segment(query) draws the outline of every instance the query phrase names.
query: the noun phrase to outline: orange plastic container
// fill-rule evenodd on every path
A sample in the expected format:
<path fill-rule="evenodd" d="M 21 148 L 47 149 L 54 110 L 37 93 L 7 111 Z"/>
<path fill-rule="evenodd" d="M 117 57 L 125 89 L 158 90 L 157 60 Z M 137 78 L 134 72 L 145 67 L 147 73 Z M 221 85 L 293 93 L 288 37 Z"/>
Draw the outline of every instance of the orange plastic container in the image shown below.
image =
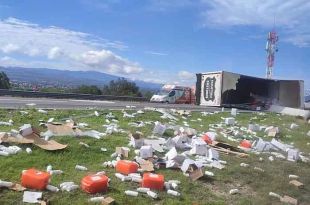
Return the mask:
<path fill-rule="evenodd" d="M 108 177 L 104 175 L 87 175 L 89 176 L 85 176 L 81 181 L 81 189 L 86 192 L 92 194 L 104 192 L 106 192 L 108 188 Z"/>
<path fill-rule="evenodd" d="M 144 187 L 157 190 L 163 190 L 164 186 L 164 176 L 159 174 L 147 173 L 145 173 L 143 174 L 142 187 Z"/>
<path fill-rule="evenodd" d="M 243 140 L 240 142 L 240 146 L 246 148 L 251 148 L 252 146 L 251 142 L 247 140 Z"/>
<path fill-rule="evenodd" d="M 49 183 L 50 175 L 49 173 L 41 171 L 34 169 L 28 169 L 22 173 L 21 180 L 22 187 L 23 186 L 27 188 L 40 190 L 44 190 L 48 184 Z"/>
<path fill-rule="evenodd" d="M 127 175 L 131 173 L 133 173 L 137 172 L 138 168 L 138 164 L 132 161 L 125 160 L 121 160 L 117 162 L 116 167 L 115 167 L 117 172 Z"/>
<path fill-rule="evenodd" d="M 204 134 L 202 137 L 203 140 L 208 144 L 212 144 L 212 140 L 211 139 L 208 135 L 209 134 Z"/>

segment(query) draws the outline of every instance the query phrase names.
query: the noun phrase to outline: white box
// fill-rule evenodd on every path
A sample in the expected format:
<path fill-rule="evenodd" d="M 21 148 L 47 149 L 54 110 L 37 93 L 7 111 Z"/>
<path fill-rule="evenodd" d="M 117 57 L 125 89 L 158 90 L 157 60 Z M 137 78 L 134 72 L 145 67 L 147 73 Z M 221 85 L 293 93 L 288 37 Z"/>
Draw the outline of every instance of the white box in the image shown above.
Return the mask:
<path fill-rule="evenodd" d="M 149 146 L 142 146 L 140 149 L 140 157 L 144 159 L 146 159 L 152 157 L 153 157 L 153 151 L 152 147 L 148 145 Z"/>
<path fill-rule="evenodd" d="M 235 123 L 235 118 L 231 117 L 227 117 L 229 118 L 225 118 L 225 124 L 228 125 L 234 125 Z"/>

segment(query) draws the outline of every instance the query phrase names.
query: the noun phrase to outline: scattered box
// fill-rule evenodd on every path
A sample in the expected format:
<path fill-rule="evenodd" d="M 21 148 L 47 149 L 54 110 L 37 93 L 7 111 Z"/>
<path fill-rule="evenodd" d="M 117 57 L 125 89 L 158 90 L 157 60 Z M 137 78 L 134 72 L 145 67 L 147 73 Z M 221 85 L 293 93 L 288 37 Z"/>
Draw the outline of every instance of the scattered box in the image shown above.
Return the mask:
<path fill-rule="evenodd" d="M 285 196 L 280 198 L 280 201 L 286 203 L 293 205 L 298 205 L 298 200 L 289 196 L 285 195 Z"/>
<path fill-rule="evenodd" d="M 288 183 L 295 186 L 299 188 L 303 188 L 304 186 L 304 184 L 296 180 L 292 180 Z"/>

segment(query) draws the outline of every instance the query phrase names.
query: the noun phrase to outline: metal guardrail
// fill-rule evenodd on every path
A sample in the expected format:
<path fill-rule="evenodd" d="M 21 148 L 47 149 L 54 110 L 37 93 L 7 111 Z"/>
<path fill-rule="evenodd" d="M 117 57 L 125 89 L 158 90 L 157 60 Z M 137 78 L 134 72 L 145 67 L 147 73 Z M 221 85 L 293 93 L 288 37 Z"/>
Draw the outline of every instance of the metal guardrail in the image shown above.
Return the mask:
<path fill-rule="evenodd" d="M 10 90 L 4 89 L 0 89 L 0 96 L 9 96 L 20 97 L 41 98 L 47 98 L 66 99 L 70 99 L 91 100 L 110 100 L 131 101 L 148 101 L 147 98 L 143 97 L 121 96 L 105 95 L 96 95 L 86 94 L 66 93 L 52 93 L 42 92 L 28 91 Z"/>

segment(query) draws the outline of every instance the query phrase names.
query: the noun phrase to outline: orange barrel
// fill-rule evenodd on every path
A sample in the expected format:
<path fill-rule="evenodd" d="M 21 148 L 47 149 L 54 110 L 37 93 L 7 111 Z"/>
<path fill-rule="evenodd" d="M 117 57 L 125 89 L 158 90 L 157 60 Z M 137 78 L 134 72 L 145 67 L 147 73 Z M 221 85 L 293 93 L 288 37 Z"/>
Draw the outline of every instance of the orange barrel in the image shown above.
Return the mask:
<path fill-rule="evenodd" d="M 104 192 L 106 192 L 108 188 L 108 177 L 104 175 L 87 175 L 89 176 L 85 176 L 81 181 L 81 189 L 86 192 L 92 194 Z"/>
<path fill-rule="evenodd" d="M 142 187 L 158 190 L 163 190 L 164 186 L 164 176 L 159 174 L 147 173 L 145 173 L 143 174 Z"/>
<path fill-rule="evenodd" d="M 243 140 L 240 142 L 240 146 L 244 148 L 251 148 L 252 146 L 251 142 L 248 140 Z"/>
<path fill-rule="evenodd" d="M 128 175 L 128 174 L 132 173 L 136 173 L 138 169 L 138 164 L 132 161 L 126 160 L 122 160 L 118 161 L 115 168 L 116 168 L 116 171 L 122 174 Z"/>
<path fill-rule="evenodd" d="M 28 169 L 22 173 L 21 180 L 22 187 L 23 186 L 27 188 L 40 190 L 44 190 L 48 184 L 49 183 L 50 175 L 49 173 L 41 171 L 34 169 Z"/>

